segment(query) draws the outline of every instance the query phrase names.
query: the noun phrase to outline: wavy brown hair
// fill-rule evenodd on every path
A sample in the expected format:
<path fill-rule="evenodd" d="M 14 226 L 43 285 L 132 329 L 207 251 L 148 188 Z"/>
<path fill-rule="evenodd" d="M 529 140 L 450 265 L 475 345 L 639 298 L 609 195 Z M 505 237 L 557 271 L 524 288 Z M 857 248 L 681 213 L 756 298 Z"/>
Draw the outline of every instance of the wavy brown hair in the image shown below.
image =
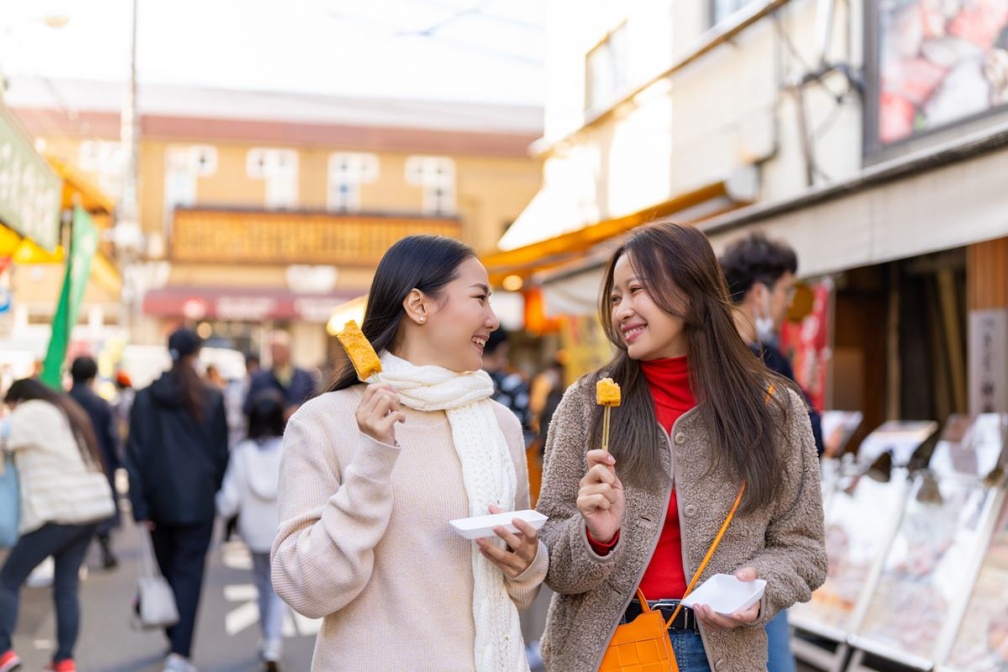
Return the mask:
<path fill-rule="evenodd" d="M 647 488 L 659 483 L 663 473 L 654 403 L 639 362 L 630 358 L 621 333 L 612 323 L 610 298 L 614 283 L 614 266 L 625 255 L 644 289 L 659 308 L 683 321 L 688 353 L 690 386 L 700 415 L 709 432 L 713 451 L 710 469 L 723 465 L 734 479 L 748 483 L 742 509 L 751 510 L 771 503 L 784 462 L 776 444 L 784 429 L 766 396 L 770 381 L 781 391 L 790 384 L 770 371 L 749 350 L 736 330 L 724 276 L 708 239 L 696 229 L 664 221 L 638 228 L 612 255 L 607 265 L 599 302 L 599 316 L 607 337 L 618 352 L 598 376 L 609 375 L 621 386 L 623 401 L 619 412 L 611 416 L 610 449 L 620 465 L 621 479 Z M 593 414 L 591 436 L 600 444 L 602 417 L 601 406 Z M 787 414 L 784 405 L 776 394 L 771 400 Z"/>

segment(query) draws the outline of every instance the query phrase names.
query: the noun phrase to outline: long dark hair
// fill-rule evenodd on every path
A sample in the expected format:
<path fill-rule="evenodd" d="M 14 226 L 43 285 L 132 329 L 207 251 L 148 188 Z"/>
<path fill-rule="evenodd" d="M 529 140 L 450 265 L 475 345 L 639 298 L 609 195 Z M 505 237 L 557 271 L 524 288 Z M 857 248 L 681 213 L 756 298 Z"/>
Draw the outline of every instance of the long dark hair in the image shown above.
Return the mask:
<path fill-rule="evenodd" d="M 192 361 L 198 356 L 198 352 L 188 355 L 184 355 L 173 361 L 169 374 L 174 380 L 177 385 L 185 407 L 198 422 L 202 422 L 207 401 L 208 386 L 195 369 Z"/>
<path fill-rule="evenodd" d="M 682 320 L 688 347 L 690 385 L 699 413 L 710 434 L 713 452 L 710 470 L 724 462 L 730 476 L 748 483 L 743 508 L 748 511 L 771 503 L 784 462 L 775 445 L 776 434 L 783 431 L 766 399 L 770 380 L 781 392 L 788 384 L 772 374 L 746 346 L 736 330 L 724 277 L 707 237 L 697 229 L 662 221 L 638 229 L 613 253 L 608 263 L 599 303 L 599 315 L 607 336 L 618 352 L 604 371 L 622 387 L 623 404 L 611 418 L 610 448 L 620 465 L 621 479 L 649 487 L 662 474 L 661 457 L 655 443 L 657 421 L 649 388 L 639 363 L 629 357 L 621 333 L 612 325 L 610 296 L 614 283 L 613 275 L 616 262 L 625 255 L 649 296 L 662 310 Z M 594 441 L 600 442 L 602 417 L 601 407 L 597 407 L 592 420 Z M 783 405 L 775 395 L 772 402 L 783 409 Z"/>
<path fill-rule="evenodd" d="M 40 400 L 50 403 L 62 411 L 68 421 L 78 447 L 85 462 L 100 466 L 104 472 L 105 465 L 90 418 L 85 410 L 72 398 L 67 394 L 53 389 L 33 378 L 23 378 L 13 382 L 5 395 L 5 403 L 11 404 L 32 400 Z"/>
<path fill-rule="evenodd" d="M 402 238 L 388 249 L 378 264 L 368 296 L 367 305 L 361 329 L 377 353 L 393 349 L 397 343 L 400 324 L 404 314 L 403 302 L 412 290 L 416 289 L 436 299 L 442 294 L 444 287 L 457 278 L 459 266 L 468 259 L 476 256 L 473 250 L 457 240 L 447 237 L 427 235 L 415 235 Z M 334 377 L 326 391 L 334 391 L 346 388 L 359 382 L 352 364 L 347 363 Z"/>

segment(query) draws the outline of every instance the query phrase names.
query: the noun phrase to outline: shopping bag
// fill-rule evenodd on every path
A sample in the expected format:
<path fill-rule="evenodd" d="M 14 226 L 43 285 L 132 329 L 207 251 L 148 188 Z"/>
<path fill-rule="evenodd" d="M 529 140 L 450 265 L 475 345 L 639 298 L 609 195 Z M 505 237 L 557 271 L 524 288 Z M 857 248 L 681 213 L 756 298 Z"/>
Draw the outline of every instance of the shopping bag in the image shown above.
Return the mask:
<path fill-rule="evenodd" d="M 140 540 L 140 553 L 139 574 L 134 609 L 137 624 L 144 629 L 150 629 L 170 627 L 178 622 L 179 616 L 173 591 L 167 581 L 161 574 L 155 561 L 149 530 L 141 524 L 138 528 Z"/>
<path fill-rule="evenodd" d="M 0 463 L 0 547 L 11 547 L 17 542 L 20 516 L 20 495 L 18 474 L 11 454 L 6 453 Z"/>

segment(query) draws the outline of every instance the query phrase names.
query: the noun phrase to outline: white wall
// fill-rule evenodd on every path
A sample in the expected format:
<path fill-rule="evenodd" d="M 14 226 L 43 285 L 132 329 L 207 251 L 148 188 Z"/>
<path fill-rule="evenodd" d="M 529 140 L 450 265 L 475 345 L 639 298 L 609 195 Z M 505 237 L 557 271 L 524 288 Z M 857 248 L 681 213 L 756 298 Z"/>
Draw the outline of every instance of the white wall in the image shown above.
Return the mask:
<path fill-rule="evenodd" d="M 574 161 L 593 156 L 595 164 L 584 167 L 594 175 L 600 220 L 633 212 L 711 183 L 722 181 L 737 168 L 757 163 L 762 166 L 761 202 L 791 198 L 808 190 L 795 93 L 785 86 L 821 62 L 817 29 L 821 3 L 811 0 L 793 0 L 778 12 L 780 28 L 793 46 L 789 47 L 769 17 L 639 95 L 599 123 L 584 129 L 585 55 L 615 27 L 627 21 L 631 90 L 663 71 L 717 31 L 707 28 L 707 3 L 696 0 L 635 0 L 628 2 L 560 0 L 551 4 L 548 96 L 545 114 L 545 141 L 555 159 Z M 814 134 L 815 186 L 849 178 L 861 170 L 861 99 L 851 93 L 839 104 L 836 98 L 850 88 L 843 75 L 833 74 L 803 87 L 808 129 Z M 828 60 L 861 66 L 861 18 L 857 3 L 837 2 Z"/>

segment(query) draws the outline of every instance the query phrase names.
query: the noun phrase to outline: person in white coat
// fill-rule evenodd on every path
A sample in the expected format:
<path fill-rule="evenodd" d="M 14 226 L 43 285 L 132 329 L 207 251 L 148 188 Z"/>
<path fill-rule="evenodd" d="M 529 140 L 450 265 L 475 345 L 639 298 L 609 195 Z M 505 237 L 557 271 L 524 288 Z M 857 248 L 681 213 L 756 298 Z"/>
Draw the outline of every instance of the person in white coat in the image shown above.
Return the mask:
<path fill-rule="evenodd" d="M 220 515 L 225 517 L 238 516 L 237 530 L 250 550 L 253 562 L 254 581 L 259 593 L 260 621 L 263 637 L 260 650 L 265 672 L 278 672 L 282 646 L 282 629 L 285 604 L 274 591 L 271 579 L 270 553 L 276 534 L 278 524 L 277 489 L 284 421 L 283 399 L 278 393 L 264 392 L 257 396 L 250 409 L 248 438 L 237 445 L 232 452 L 221 490 L 217 494 L 217 508 Z"/>

